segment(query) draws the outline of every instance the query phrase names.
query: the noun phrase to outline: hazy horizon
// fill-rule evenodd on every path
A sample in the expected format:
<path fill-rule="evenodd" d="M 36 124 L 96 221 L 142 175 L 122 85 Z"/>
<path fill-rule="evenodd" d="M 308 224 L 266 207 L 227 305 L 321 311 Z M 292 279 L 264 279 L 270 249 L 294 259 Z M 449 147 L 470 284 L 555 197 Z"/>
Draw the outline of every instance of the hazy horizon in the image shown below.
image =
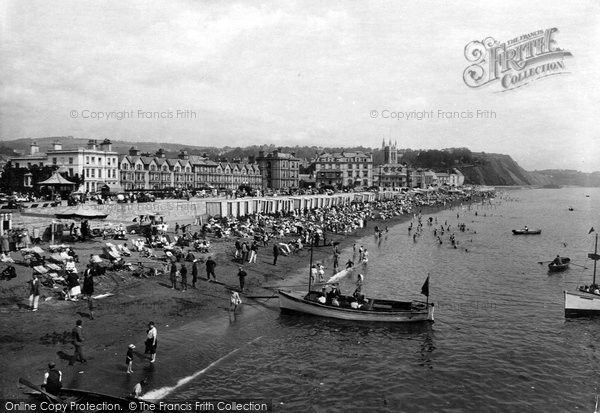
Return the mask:
<path fill-rule="evenodd" d="M 598 129 L 595 115 L 600 96 L 600 81 L 595 74 L 600 64 L 600 57 L 589 45 L 591 39 L 600 38 L 600 3 L 588 0 L 574 4 L 538 0 L 526 3 L 511 0 L 494 5 L 486 2 L 380 1 L 365 3 L 353 0 L 331 4 L 308 0 L 213 3 L 209 1 L 129 2 L 62 1 L 54 3 L 7 0 L 0 7 L 0 140 L 57 136 L 220 147 L 244 147 L 253 145 L 345 147 L 354 146 L 380 148 L 382 139 L 397 141 L 399 148 L 432 149 L 467 146 L 471 151 L 508 154 L 525 170 L 568 169 L 590 172 L 600 170 L 600 145 L 596 144 Z M 491 37 L 501 43 L 524 35 L 557 27 L 555 46 L 573 54 L 564 60 L 564 71 L 504 92 L 496 84 L 470 89 L 463 79 L 463 72 L 471 63 L 465 58 L 465 45 Z"/>

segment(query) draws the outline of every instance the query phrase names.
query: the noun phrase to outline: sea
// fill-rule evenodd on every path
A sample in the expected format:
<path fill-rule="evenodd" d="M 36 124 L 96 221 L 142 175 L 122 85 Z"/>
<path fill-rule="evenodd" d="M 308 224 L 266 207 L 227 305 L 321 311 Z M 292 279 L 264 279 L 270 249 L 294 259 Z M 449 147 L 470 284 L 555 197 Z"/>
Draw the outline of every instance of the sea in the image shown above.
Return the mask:
<path fill-rule="evenodd" d="M 199 401 L 217 399 L 265 402 L 276 412 L 593 412 L 600 378 L 600 318 L 565 319 L 563 306 L 564 292 L 590 282 L 594 264 L 586 256 L 594 247 L 595 229 L 600 231 L 600 188 L 565 188 L 557 189 L 499 188 L 495 199 L 422 216 L 423 232 L 415 238 L 407 231 L 411 221 L 417 227 L 417 219 L 392 226 L 381 237 L 369 236 L 356 239 L 357 247 L 362 245 L 369 250 L 369 262 L 341 281 L 342 292 L 352 293 L 358 272 L 365 276 L 364 291 L 369 296 L 422 301 L 421 287 L 429 275 L 430 301 L 435 303 L 435 322 L 399 325 L 364 324 L 279 313 L 277 299 L 247 300 L 241 313 L 209 322 L 197 321 L 162 336 L 158 356 L 169 359 L 170 368 L 148 372 L 153 388 L 149 395 L 169 400 Z M 570 257 L 573 265 L 564 273 L 547 273 L 547 262 L 557 255 Z M 542 229 L 541 235 L 516 236 L 511 229 Z M 351 246 L 341 251 L 342 264 L 354 254 Z M 446 228 L 440 245 L 432 231 Z M 384 229 L 387 222 L 369 222 Z M 449 240 L 453 233 L 457 242 L 456 249 Z M 308 264 L 297 271 L 308 274 Z M 460 231 L 457 224 L 465 224 L 465 231 Z"/>

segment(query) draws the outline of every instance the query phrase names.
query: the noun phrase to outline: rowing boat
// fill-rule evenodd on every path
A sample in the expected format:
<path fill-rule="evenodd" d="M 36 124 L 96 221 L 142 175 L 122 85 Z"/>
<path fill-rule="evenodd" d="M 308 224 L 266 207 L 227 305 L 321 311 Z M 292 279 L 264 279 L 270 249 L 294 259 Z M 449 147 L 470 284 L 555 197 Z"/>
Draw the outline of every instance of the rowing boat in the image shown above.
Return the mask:
<path fill-rule="evenodd" d="M 529 229 L 522 229 L 518 230 L 512 230 L 513 234 L 516 235 L 537 235 L 541 234 L 542 229 L 537 229 L 533 230 Z"/>
<path fill-rule="evenodd" d="M 570 258 L 566 257 L 560 257 L 560 259 L 562 263 L 560 264 L 554 262 L 554 261 L 548 264 L 548 271 L 551 272 L 560 272 L 564 271 L 569 268 Z"/>

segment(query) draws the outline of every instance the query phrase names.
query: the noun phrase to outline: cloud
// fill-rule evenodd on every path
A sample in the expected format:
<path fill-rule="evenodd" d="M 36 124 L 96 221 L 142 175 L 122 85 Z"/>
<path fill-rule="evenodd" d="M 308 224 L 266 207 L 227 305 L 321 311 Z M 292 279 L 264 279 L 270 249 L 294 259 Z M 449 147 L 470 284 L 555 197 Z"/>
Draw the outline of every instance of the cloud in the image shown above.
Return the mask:
<path fill-rule="evenodd" d="M 536 147 L 552 148 L 560 154 L 561 163 L 588 169 L 600 169 L 597 159 L 570 147 L 589 147 L 597 128 L 593 109 L 598 101 L 600 86 L 595 74 L 600 61 L 585 39 L 596 38 L 600 30 L 597 18 L 600 6 L 590 0 L 571 7 L 557 1 L 522 4 L 515 0 L 492 5 L 480 1 L 461 8 L 455 3 L 425 2 L 326 3 L 313 1 L 244 1 L 240 2 L 181 1 L 117 2 L 66 1 L 57 6 L 43 2 L 8 1 L 0 17 L 2 75 L 0 81 L 0 135 L 2 139 L 49 135 L 108 136 L 120 139 L 171 140 L 200 145 L 301 144 L 379 146 L 382 136 L 393 138 L 402 147 L 441 148 L 451 146 L 468 146 L 476 150 L 510 153 L 529 170 L 559 161 Z M 551 78 L 510 93 L 495 94 L 489 90 L 471 90 L 462 83 L 462 72 L 467 65 L 462 50 L 469 41 L 491 36 L 504 41 L 521 34 L 553 26 L 559 27 L 558 44 L 575 54 L 566 64 L 572 74 Z M 475 110 L 479 108 L 497 111 L 498 119 L 473 122 L 462 120 L 401 122 L 370 118 L 370 110 Z M 101 122 L 69 118 L 70 109 L 102 111 L 188 109 L 198 113 L 195 120 L 150 121 L 138 119 Z M 519 15 L 507 21 L 506 15 L 518 7 Z"/>

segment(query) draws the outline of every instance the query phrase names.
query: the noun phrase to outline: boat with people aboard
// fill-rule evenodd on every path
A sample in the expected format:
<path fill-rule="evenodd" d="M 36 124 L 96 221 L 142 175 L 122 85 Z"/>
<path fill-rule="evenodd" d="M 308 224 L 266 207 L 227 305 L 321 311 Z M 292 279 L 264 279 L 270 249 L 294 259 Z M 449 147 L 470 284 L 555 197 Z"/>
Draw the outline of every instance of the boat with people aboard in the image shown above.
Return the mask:
<path fill-rule="evenodd" d="M 398 301 L 379 299 L 370 299 L 366 298 L 361 303 L 352 296 L 339 296 L 339 306 L 328 302 L 320 303 L 319 298 L 323 297 L 322 292 L 314 291 L 307 293 L 303 291 L 291 291 L 279 290 L 279 303 L 282 312 L 294 312 L 323 317 L 354 321 L 383 322 L 403 322 L 434 321 L 434 303 L 419 301 Z M 358 306 L 356 309 L 351 306 L 356 302 Z"/>
<path fill-rule="evenodd" d="M 585 316 L 600 315 L 600 288 L 596 282 L 596 273 L 597 261 L 600 260 L 600 256 L 598 253 L 598 235 L 596 232 L 594 252 L 588 254 L 588 258 L 594 260 L 594 266 L 592 282 L 590 286 L 584 285 L 578 287 L 576 291 L 564 291 L 564 299 L 565 317 L 572 317 Z M 595 230 L 592 228 L 589 233 L 593 232 Z"/>
<path fill-rule="evenodd" d="M 115 396 L 88 390 L 74 389 L 62 387 L 56 394 L 47 391 L 41 387 L 23 378 L 19 378 L 19 383 L 31 389 L 30 395 L 36 396 L 42 401 L 56 405 L 65 406 L 67 412 L 77 412 L 82 411 L 80 406 L 95 406 L 110 405 L 119 410 L 127 410 L 136 399 L 130 396 Z M 158 406 L 151 402 L 146 402 L 146 408 L 138 411 L 159 411 Z"/>
<path fill-rule="evenodd" d="M 522 228 L 524 229 L 519 229 L 517 230 L 513 229 L 512 231 L 514 235 L 537 235 L 541 234 L 542 230 L 540 229 L 530 229 L 526 227 Z"/>
<path fill-rule="evenodd" d="M 553 261 L 548 264 L 548 271 L 551 272 L 561 272 L 567 270 L 569 267 L 570 262 L 570 258 L 568 257 L 563 257 L 557 256 Z"/>
<path fill-rule="evenodd" d="M 434 321 L 434 303 L 429 303 L 429 275 L 421 288 L 421 293 L 427 297 L 426 301 L 415 300 L 409 301 L 398 301 L 386 299 L 366 298 L 362 293 L 362 275 L 358 274 L 357 288 L 353 295 L 342 295 L 339 290 L 338 275 L 334 275 L 328 282 L 318 286 L 331 285 L 331 291 L 325 292 L 325 287 L 320 291 L 313 291 L 313 282 L 314 274 L 309 272 L 308 292 L 278 289 L 279 303 L 281 312 L 291 312 L 329 318 L 353 321 L 380 322 L 407 322 Z M 310 268 L 312 272 L 312 245 L 311 243 Z M 339 273 L 349 273 L 351 269 L 347 269 Z"/>

